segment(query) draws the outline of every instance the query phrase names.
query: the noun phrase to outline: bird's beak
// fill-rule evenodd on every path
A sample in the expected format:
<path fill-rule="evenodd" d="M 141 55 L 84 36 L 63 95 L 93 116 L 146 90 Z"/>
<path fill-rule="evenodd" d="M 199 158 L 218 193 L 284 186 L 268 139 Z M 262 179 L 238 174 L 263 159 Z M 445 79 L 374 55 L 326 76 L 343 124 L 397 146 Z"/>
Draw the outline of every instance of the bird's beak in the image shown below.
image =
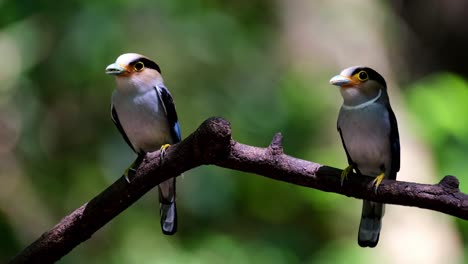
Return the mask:
<path fill-rule="evenodd" d="M 116 63 L 113 63 L 106 67 L 105 72 L 106 74 L 111 75 L 120 75 L 125 73 L 128 71 L 125 68 L 120 65 Z"/>
<path fill-rule="evenodd" d="M 330 79 L 330 84 L 338 86 L 346 86 L 352 84 L 352 80 L 349 78 L 341 75 L 337 75 Z"/>

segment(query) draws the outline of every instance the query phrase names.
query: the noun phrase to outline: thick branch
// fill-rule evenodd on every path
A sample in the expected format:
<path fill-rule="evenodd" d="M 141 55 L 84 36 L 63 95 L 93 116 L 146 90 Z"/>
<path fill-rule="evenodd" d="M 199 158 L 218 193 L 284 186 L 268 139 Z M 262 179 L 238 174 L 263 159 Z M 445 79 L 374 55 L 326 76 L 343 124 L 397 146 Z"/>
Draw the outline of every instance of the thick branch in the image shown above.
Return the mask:
<path fill-rule="evenodd" d="M 169 148 L 162 163 L 159 157 L 159 151 L 148 154 L 129 185 L 122 177 L 97 196 L 64 218 L 60 222 L 17 255 L 10 263 L 53 263 L 91 236 L 104 225 L 136 201 L 143 195 L 161 182 L 200 165 L 210 164 L 241 171 L 249 172 L 282 181 L 330 192 L 338 193 L 357 198 L 380 202 L 425 208 L 459 217 L 468 220 L 468 196 L 460 192 L 458 188 L 459 182 L 454 176 L 447 176 L 438 184 L 431 185 L 398 181 L 384 180 L 375 194 L 372 184 L 372 178 L 353 175 L 349 176 L 342 188 L 340 184 L 341 170 L 285 155 L 283 151 L 281 134 L 276 134 L 268 148 L 259 148 L 238 143 L 231 138 L 231 128 L 226 120 L 219 118 L 212 118 L 205 121 L 198 129 L 182 142 Z"/>

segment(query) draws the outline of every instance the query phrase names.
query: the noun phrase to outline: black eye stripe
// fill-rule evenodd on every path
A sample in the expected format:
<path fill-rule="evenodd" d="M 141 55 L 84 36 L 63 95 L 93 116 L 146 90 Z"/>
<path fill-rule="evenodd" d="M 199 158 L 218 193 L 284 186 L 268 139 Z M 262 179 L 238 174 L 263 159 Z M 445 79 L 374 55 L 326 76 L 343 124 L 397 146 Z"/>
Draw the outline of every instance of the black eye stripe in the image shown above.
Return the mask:
<path fill-rule="evenodd" d="M 130 66 L 134 67 L 136 63 L 141 62 L 145 65 L 143 66 L 150 69 L 153 69 L 157 71 L 161 74 L 161 72 L 160 68 L 155 62 L 150 60 L 146 58 L 140 58 L 134 61 L 129 64 Z"/>
<path fill-rule="evenodd" d="M 369 80 L 373 80 L 381 84 L 382 86 L 387 87 L 385 79 L 377 72 L 371 68 L 367 67 L 358 67 L 354 69 L 351 75 L 352 76 L 362 71 L 364 71 L 366 72 L 368 76 L 367 76 Z"/>

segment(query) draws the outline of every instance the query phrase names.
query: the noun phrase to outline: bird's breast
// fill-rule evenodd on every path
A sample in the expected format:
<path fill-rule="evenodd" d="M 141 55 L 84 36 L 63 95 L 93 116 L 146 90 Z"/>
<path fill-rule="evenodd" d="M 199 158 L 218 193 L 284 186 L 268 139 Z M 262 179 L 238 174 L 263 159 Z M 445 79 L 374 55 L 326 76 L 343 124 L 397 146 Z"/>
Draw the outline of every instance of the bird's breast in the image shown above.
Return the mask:
<path fill-rule="evenodd" d="M 129 140 L 137 152 L 140 151 L 148 152 L 157 150 L 164 144 L 171 143 L 171 136 L 169 125 L 166 114 L 155 89 L 144 93 L 137 94 L 130 96 L 122 94 L 117 91 L 113 93 L 113 103 L 117 113 L 120 122 Z"/>
<path fill-rule="evenodd" d="M 390 134 L 390 124 L 388 111 L 383 104 L 375 103 L 361 109 L 341 109 L 338 120 L 338 126 L 341 130 L 344 144 L 353 162 L 356 163 L 361 173 L 370 176 L 375 176 L 382 172 L 382 165 L 386 170 L 390 169 L 391 161 Z"/>

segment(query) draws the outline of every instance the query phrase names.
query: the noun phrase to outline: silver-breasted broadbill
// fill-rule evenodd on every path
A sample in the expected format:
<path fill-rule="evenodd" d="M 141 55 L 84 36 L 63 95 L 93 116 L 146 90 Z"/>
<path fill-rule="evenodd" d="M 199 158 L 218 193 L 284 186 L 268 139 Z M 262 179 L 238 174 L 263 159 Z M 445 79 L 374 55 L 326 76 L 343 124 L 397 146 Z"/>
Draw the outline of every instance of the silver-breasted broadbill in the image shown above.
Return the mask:
<path fill-rule="evenodd" d="M 127 143 L 138 156 L 132 164 L 123 174 L 130 184 L 132 175 L 143 159 L 146 153 L 161 149 L 161 159 L 163 159 L 166 148 L 171 144 L 181 141 L 181 134 L 174 102 L 170 93 L 164 84 L 160 68 L 154 61 L 142 55 L 134 53 L 127 53 L 118 57 L 115 63 L 110 64 L 105 70 L 106 74 L 114 75 L 117 85 L 112 95 L 111 116 L 113 121 Z M 170 235 L 174 234 L 177 229 L 176 194 L 176 181 L 174 177 L 158 185 L 162 233 Z"/>
<path fill-rule="evenodd" d="M 372 68 L 357 66 L 344 69 L 339 75 L 331 78 L 330 83 L 339 87 L 343 99 L 343 103 L 339 112 L 337 126 L 348 161 L 349 166 L 342 173 L 342 183 L 350 172 L 354 169 L 357 174 L 375 177 L 374 184 L 376 192 L 383 178 L 395 180 L 400 167 L 400 148 L 398 127 L 396 118 L 390 104 L 385 79 Z M 363 247 L 375 247 L 379 240 L 382 218 L 384 214 L 384 204 L 364 200 L 358 235 L 358 244 Z"/>

